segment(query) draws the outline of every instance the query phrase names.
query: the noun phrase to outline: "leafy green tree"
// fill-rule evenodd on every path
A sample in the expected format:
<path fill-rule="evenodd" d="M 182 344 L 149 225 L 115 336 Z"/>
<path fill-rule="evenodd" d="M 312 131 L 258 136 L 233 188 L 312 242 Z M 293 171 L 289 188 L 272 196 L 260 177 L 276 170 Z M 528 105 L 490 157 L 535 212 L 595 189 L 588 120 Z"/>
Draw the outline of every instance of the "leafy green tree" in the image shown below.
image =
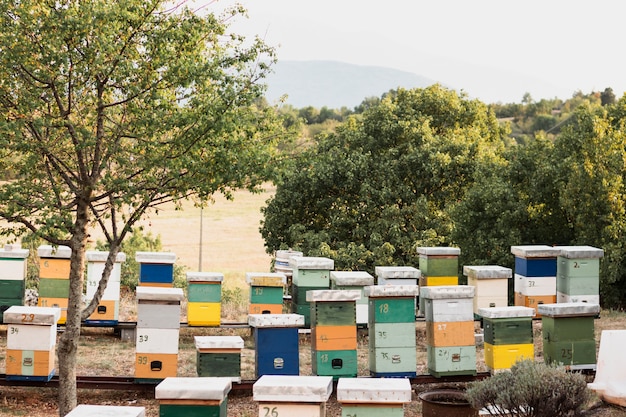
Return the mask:
<path fill-rule="evenodd" d="M 419 262 L 415 247 L 452 244 L 449 238 L 452 225 L 448 209 L 463 197 L 466 188 L 474 182 L 473 175 L 482 160 L 496 158 L 504 149 L 503 130 L 485 105 L 436 85 L 425 89 L 399 90 L 364 110 L 362 116 L 349 118 L 335 133 L 318 136 L 316 145 L 303 154 L 281 179 L 275 195 L 264 209 L 265 216 L 261 230 L 268 251 L 290 247 L 300 249 L 308 255 L 330 255 L 336 260 L 337 269 L 364 269 L 372 271 L 375 265 L 415 265 Z"/>
<path fill-rule="evenodd" d="M 600 94 L 601 104 L 603 106 L 615 104 L 616 98 L 612 88 L 608 87 Z"/>
<path fill-rule="evenodd" d="M 231 196 L 230 191 L 239 188 L 254 190 L 269 178 L 275 166 L 276 122 L 273 109 L 256 106 L 263 92 L 262 80 L 273 57 L 273 50 L 258 39 L 249 41 L 229 32 L 226 22 L 244 11 L 237 7 L 220 17 L 210 13 L 202 16 L 162 0 L 127 0 L 121 3 L 101 0 L 20 1 L 0 0 L 0 172 L 12 166 L 16 180 L 0 183 L 0 217 L 8 222 L 2 226 L 4 234 L 19 235 L 27 231 L 54 245 L 67 245 L 72 249 L 67 322 L 57 347 L 59 362 L 59 412 L 62 417 L 76 406 L 76 359 L 81 322 L 95 309 L 107 284 L 114 259 L 134 224 L 148 211 L 164 203 L 192 197 L 207 202 L 216 191 Z M 87 241 L 91 227 L 101 228 L 110 252 L 95 298 L 85 309 L 81 304 Z"/>

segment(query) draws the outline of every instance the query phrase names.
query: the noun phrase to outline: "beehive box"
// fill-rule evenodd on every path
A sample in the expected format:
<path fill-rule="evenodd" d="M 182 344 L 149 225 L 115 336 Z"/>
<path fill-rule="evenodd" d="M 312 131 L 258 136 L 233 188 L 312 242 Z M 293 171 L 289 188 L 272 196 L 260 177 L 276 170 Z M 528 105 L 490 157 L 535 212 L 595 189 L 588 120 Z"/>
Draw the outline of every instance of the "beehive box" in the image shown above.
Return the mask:
<path fill-rule="evenodd" d="M 182 289 L 178 288 L 142 287 L 136 287 L 137 309 L 137 328 L 144 328 L 180 329 L 180 304 L 184 297 Z"/>
<path fill-rule="evenodd" d="M 6 380 L 23 380 L 48 381 L 52 378 L 55 368 L 55 353 L 57 329 L 57 323 L 61 315 L 60 309 L 39 307 L 12 306 L 3 313 L 3 320 L 7 325 Z"/>
<path fill-rule="evenodd" d="M 421 274 L 420 270 L 411 266 L 375 266 L 375 272 L 377 283 L 377 285 L 418 285 Z"/>
<path fill-rule="evenodd" d="M 427 355 L 428 369 L 430 374 L 436 377 L 452 376 L 457 375 L 476 375 L 476 349 L 474 345 L 470 346 L 435 347 L 427 345 Z"/>
<path fill-rule="evenodd" d="M 129 406 L 92 405 L 81 404 L 74 408 L 70 413 L 66 414 L 66 417 L 145 417 L 145 407 Z"/>
<path fill-rule="evenodd" d="M 360 416 L 371 417 L 404 417 L 404 404 L 411 403 L 411 386 L 409 380 L 399 378 L 393 379 L 367 378 L 342 378 L 338 380 L 337 389 L 337 401 L 341 404 L 342 412 L 342 417 Z"/>
<path fill-rule="evenodd" d="M 518 246 L 511 246 L 511 252 L 515 257 L 515 273 L 521 275 L 528 277 L 541 277 L 556 276 L 557 264 L 557 258 L 561 252 L 559 248 L 546 245 L 522 245 Z"/>
<path fill-rule="evenodd" d="M 255 352 L 255 373 L 257 378 L 263 375 L 299 375 L 299 343 L 298 328 L 305 325 L 304 316 L 296 314 L 283 314 L 273 315 L 249 315 L 248 320 L 249 324 L 254 330 Z"/>
<path fill-rule="evenodd" d="M 100 302 L 94 311 L 89 317 L 86 322 L 92 325 L 104 325 L 108 326 L 117 324 L 119 317 L 120 294 L 121 278 L 121 265 L 126 259 L 126 255 L 120 252 L 116 255 L 107 285 L 104 291 Z M 104 251 L 86 251 L 87 266 L 86 289 L 86 300 L 88 304 L 94 297 L 97 291 L 105 266 L 109 253 Z"/>
<path fill-rule="evenodd" d="M 216 417 L 225 417 L 227 413 L 228 394 L 233 386 L 230 378 L 210 377 L 195 377 L 189 378 L 177 377 L 167 377 L 155 387 L 155 397 L 159 402 L 160 417 L 177 417 L 184 416 L 193 417 L 197 416 Z"/>
<path fill-rule="evenodd" d="M 29 255 L 29 250 L 22 249 L 20 245 L 5 245 L 4 249 L 0 249 L 0 323 L 2 323 L 2 313 L 12 306 L 19 306 L 23 304 L 24 299 L 26 270 L 27 259 Z"/>
<path fill-rule="evenodd" d="M 600 297 L 598 294 L 592 295 L 594 294 L 588 295 L 575 295 L 565 294 L 557 291 L 556 302 L 559 303 L 579 303 L 596 304 L 600 304 Z"/>
<path fill-rule="evenodd" d="M 305 417 L 326 417 L 326 403 L 332 394 L 333 386 L 333 378 L 329 376 L 288 376 L 264 375 L 253 384 L 253 400 L 259 403 L 259 417 L 274 416 Z"/>
<path fill-rule="evenodd" d="M 534 315 L 534 309 L 520 306 L 510 306 L 506 307 L 486 308 L 479 309 L 479 314 L 483 318 L 484 342 L 493 345 L 528 344 L 533 344 L 533 337 L 532 318 Z"/>
<path fill-rule="evenodd" d="M 196 351 L 196 367 L 198 376 L 203 377 L 229 377 L 233 382 L 241 382 L 241 351 L 244 346 L 244 340 L 239 336 L 194 336 Z"/>
<path fill-rule="evenodd" d="M 342 290 L 357 290 L 361 292 L 361 298 L 356 301 L 356 321 L 358 325 L 366 325 L 368 321 L 368 299 L 364 293 L 363 288 L 367 286 L 374 285 L 374 277 L 366 271 L 330 271 L 331 289 Z"/>
<path fill-rule="evenodd" d="M 289 264 L 292 269 L 292 282 L 296 285 L 305 287 L 330 288 L 330 271 L 334 269 L 334 262 L 332 259 L 323 257 L 293 257 L 289 259 Z"/>
<path fill-rule="evenodd" d="M 508 304 L 508 282 L 512 277 L 512 269 L 496 265 L 485 265 L 483 266 L 463 266 L 463 274 L 468 278 L 468 286 L 475 286 L 475 295 L 473 298 L 473 308 L 474 314 L 478 315 L 478 309 L 492 307 L 506 307 Z"/>
<path fill-rule="evenodd" d="M 186 277 L 188 285 L 187 322 L 189 326 L 219 326 L 221 322 L 221 297 L 222 283 L 224 277 L 222 273 L 214 272 L 187 272 Z"/>
<path fill-rule="evenodd" d="M 527 277 L 519 274 L 515 274 L 514 279 L 515 280 L 514 291 L 522 295 L 531 297 L 534 296 L 548 296 L 556 294 L 556 276 L 538 277 Z"/>
<path fill-rule="evenodd" d="M 176 257 L 175 253 L 165 252 L 135 252 L 135 259 L 139 264 L 139 286 L 166 287 L 173 287 L 173 270 Z"/>
<path fill-rule="evenodd" d="M 282 313 L 282 309 L 284 290 L 284 286 L 286 283 L 286 276 L 281 273 L 266 273 L 250 272 L 246 274 L 246 280 L 250 286 L 250 297 L 249 314 L 278 314 Z"/>
<path fill-rule="evenodd" d="M 50 245 L 42 245 L 38 247 L 39 265 L 39 277 L 45 279 L 69 279 L 70 269 L 70 260 L 72 252 L 70 248 L 66 246 L 62 246 L 54 247 Z"/>
<path fill-rule="evenodd" d="M 473 298 L 475 294 L 475 288 L 471 286 L 440 286 L 436 287 L 425 287 L 420 289 L 420 299 L 423 299 L 425 304 L 425 317 L 427 322 L 445 322 L 470 321 L 474 319 L 473 306 Z"/>
<path fill-rule="evenodd" d="M 596 348 L 594 332 L 594 318 L 600 311 L 600 306 L 596 304 L 574 303 L 562 303 L 560 304 L 549 304 L 539 306 L 539 312 L 542 316 L 542 330 L 544 359 L 547 363 L 567 366 L 571 369 L 595 369 L 596 363 Z"/>
<path fill-rule="evenodd" d="M 373 286 L 365 287 L 364 293 L 368 298 L 368 310 L 369 318 L 368 323 L 370 327 L 374 323 L 415 323 L 415 297 L 419 295 L 420 288 L 414 285 L 384 286 Z"/>
<path fill-rule="evenodd" d="M 460 249 L 452 247 L 418 247 L 417 252 L 419 255 L 419 268 L 422 274 L 427 277 L 453 277 L 458 276 L 458 258 L 460 254 Z"/>
<path fill-rule="evenodd" d="M 475 343 L 475 337 L 474 320 L 470 321 L 446 322 L 426 322 L 426 340 L 427 344 L 434 347 L 449 346 L 467 346 Z"/>

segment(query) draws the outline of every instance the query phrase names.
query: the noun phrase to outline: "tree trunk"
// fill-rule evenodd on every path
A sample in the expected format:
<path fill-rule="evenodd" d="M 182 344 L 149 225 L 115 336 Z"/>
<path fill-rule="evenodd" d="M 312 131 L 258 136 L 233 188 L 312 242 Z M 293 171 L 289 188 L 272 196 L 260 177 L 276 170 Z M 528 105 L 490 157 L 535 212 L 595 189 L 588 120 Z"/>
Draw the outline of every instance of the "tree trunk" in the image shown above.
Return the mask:
<path fill-rule="evenodd" d="M 59 369 L 59 386 L 58 395 L 59 415 L 63 417 L 75 408 L 77 404 L 76 369 L 79 339 L 81 331 L 81 320 L 85 257 L 87 238 L 88 215 L 87 206 L 82 201 L 77 205 L 76 220 L 73 234 L 70 241 L 70 246 L 72 250 L 70 273 L 70 290 L 68 301 L 67 317 L 65 329 L 60 338 L 57 353 Z"/>

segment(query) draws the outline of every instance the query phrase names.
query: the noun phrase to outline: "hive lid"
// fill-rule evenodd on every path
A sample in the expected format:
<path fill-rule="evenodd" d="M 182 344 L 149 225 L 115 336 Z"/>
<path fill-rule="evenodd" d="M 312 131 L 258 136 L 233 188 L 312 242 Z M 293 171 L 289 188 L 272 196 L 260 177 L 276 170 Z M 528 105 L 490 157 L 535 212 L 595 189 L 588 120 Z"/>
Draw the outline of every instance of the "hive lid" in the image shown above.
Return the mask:
<path fill-rule="evenodd" d="M 479 315 L 485 318 L 514 318 L 533 317 L 535 314 L 535 310 L 532 308 L 520 306 L 510 306 L 506 307 L 499 307 L 479 308 Z"/>
<path fill-rule="evenodd" d="M 155 387 L 155 399 L 162 399 L 199 400 L 214 400 L 221 401 L 225 399 L 230 391 L 232 386 L 232 377 L 167 377 Z"/>
<path fill-rule="evenodd" d="M 145 417 L 145 407 L 125 406 L 88 405 L 82 404 L 74 408 L 71 412 L 66 415 L 66 417 Z"/>
<path fill-rule="evenodd" d="M 359 286 L 374 285 L 374 277 L 366 271 L 330 271 L 330 278 L 336 285 L 341 286 Z"/>
<path fill-rule="evenodd" d="M 559 303 L 555 304 L 539 304 L 536 311 L 543 316 L 552 317 L 568 317 L 591 316 L 599 315 L 600 309 L 600 305 L 596 304 L 580 303 Z"/>
<path fill-rule="evenodd" d="M 305 325 L 305 319 L 304 315 L 296 314 L 250 314 L 248 317 L 248 323 L 251 327 L 262 328 L 269 327 L 267 328 L 286 327 L 301 327 Z"/>
<path fill-rule="evenodd" d="M 460 248 L 452 247 L 417 247 L 417 253 L 421 255 L 430 256 L 459 256 L 461 251 L 460 252 Z"/>
<path fill-rule="evenodd" d="M 42 258 L 55 258 L 70 259 L 72 251 L 70 247 L 66 246 L 59 246 L 55 247 L 50 245 L 42 245 L 38 247 L 38 256 Z"/>
<path fill-rule="evenodd" d="M 187 282 L 222 282 L 224 278 L 224 274 L 217 272 L 187 272 L 186 275 Z"/>
<path fill-rule="evenodd" d="M 149 263 L 162 264 L 174 264 L 176 260 L 176 254 L 171 252 L 135 252 L 135 260 L 140 263 L 144 263 L 151 264 Z"/>
<path fill-rule="evenodd" d="M 108 258 L 109 252 L 105 251 L 86 251 L 86 260 L 89 262 L 106 262 L 107 258 Z M 119 252 L 116 256 L 115 262 L 121 263 L 126 261 L 126 256 L 124 252 Z"/>
<path fill-rule="evenodd" d="M 287 281 L 285 273 L 275 272 L 247 272 L 245 276 L 247 283 L 253 285 L 280 286 L 285 285 Z"/>
<path fill-rule="evenodd" d="M 427 299 L 450 299 L 473 298 L 475 293 L 475 286 L 457 285 L 455 286 L 431 286 L 421 287 L 420 296 Z"/>
<path fill-rule="evenodd" d="M 389 279 L 417 279 L 421 277 L 421 271 L 415 267 L 407 266 L 375 266 L 375 275 L 380 278 Z"/>
<path fill-rule="evenodd" d="M 411 403 L 411 389 L 410 380 L 403 378 L 339 378 L 337 386 L 337 399 L 340 402 L 357 403 Z"/>
<path fill-rule="evenodd" d="M 289 266 L 295 269 L 302 269 L 325 270 L 330 270 L 334 269 L 334 260 L 329 258 L 321 257 L 300 257 L 296 256 L 289 259 Z"/>
<path fill-rule="evenodd" d="M 560 251 L 559 256 L 570 259 L 579 259 L 602 258 L 604 255 L 604 251 L 605 250 L 589 246 L 559 246 Z"/>
<path fill-rule="evenodd" d="M 287 259 L 287 260 L 293 257 L 301 257 L 303 256 L 303 252 L 299 251 L 289 250 L 277 250 L 275 253 L 275 258 L 278 259 Z"/>
<path fill-rule="evenodd" d="M 543 245 L 520 245 L 516 246 L 511 246 L 511 253 L 517 257 L 522 258 L 556 258 L 560 252 L 559 248 L 553 246 Z"/>
<path fill-rule="evenodd" d="M 243 339 L 239 336 L 194 336 L 194 340 L 196 349 L 244 349 L 244 343 Z"/>
<path fill-rule="evenodd" d="M 496 265 L 484 265 L 482 266 L 463 266 L 463 274 L 469 278 L 482 279 L 507 279 L 512 277 L 512 269 Z"/>
<path fill-rule="evenodd" d="M 417 285 L 376 285 L 374 286 L 368 286 L 364 288 L 364 295 L 372 298 L 381 297 L 415 297 L 419 295 L 420 291 L 420 287 Z"/>
<path fill-rule="evenodd" d="M 6 244 L 3 249 L 0 249 L 0 258 L 16 258 L 23 259 L 28 257 L 30 252 L 28 249 L 22 249 L 20 244 Z"/>
<path fill-rule="evenodd" d="M 306 292 L 306 302 L 324 302 L 347 301 L 355 301 L 361 299 L 361 292 L 358 290 L 311 290 Z"/>
<path fill-rule="evenodd" d="M 42 307 L 20 306 L 10 306 L 3 314 L 3 323 L 34 325 L 56 325 L 61 316 L 61 309 L 56 307 Z"/>
<path fill-rule="evenodd" d="M 272 375 L 263 375 L 253 385 L 253 401 L 300 402 L 308 402 L 319 403 L 326 402 L 329 398 L 332 392 L 333 386 L 333 376 L 294 376 Z"/>
<path fill-rule="evenodd" d="M 184 298 L 184 294 L 182 289 L 178 288 L 153 287 L 138 286 L 136 289 L 136 296 L 137 300 L 162 301 L 182 301 Z"/>

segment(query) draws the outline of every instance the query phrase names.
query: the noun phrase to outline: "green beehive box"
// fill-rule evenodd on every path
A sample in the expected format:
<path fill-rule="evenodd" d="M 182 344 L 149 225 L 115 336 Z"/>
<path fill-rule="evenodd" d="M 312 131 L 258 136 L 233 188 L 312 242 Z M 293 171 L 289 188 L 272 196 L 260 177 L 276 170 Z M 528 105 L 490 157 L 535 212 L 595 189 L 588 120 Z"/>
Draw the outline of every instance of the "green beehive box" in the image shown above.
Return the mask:
<path fill-rule="evenodd" d="M 250 304 L 282 304 L 283 300 L 283 287 L 272 287 L 254 286 L 250 286 Z"/>
<path fill-rule="evenodd" d="M 414 350 L 416 346 L 416 327 L 414 322 L 408 323 L 374 323 L 369 326 L 369 348 L 407 347 L 412 347 Z"/>
<path fill-rule="evenodd" d="M 476 375 L 476 350 L 475 346 L 434 347 L 427 345 L 427 355 L 428 369 L 430 374 L 436 377 L 460 375 Z"/>
<path fill-rule="evenodd" d="M 205 353 L 197 352 L 196 356 L 197 366 L 197 373 L 199 377 L 236 377 L 241 375 L 241 356 L 240 352 L 234 353 Z"/>
<path fill-rule="evenodd" d="M 369 304 L 368 308 L 369 316 L 369 323 L 400 323 L 415 322 L 415 297 L 394 297 L 392 298 L 369 298 Z"/>
<path fill-rule="evenodd" d="M 355 302 L 344 302 L 339 301 L 335 302 L 313 302 L 311 308 L 311 323 L 318 325 L 331 325 L 335 326 L 348 325 L 356 325 L 356 307 Z"/>
<path fill-rule="evenodd" d="M 599 276 L 586 277 L 572 276 L 568 276 L 559 274 L 557 277 L 557 291 L 569 295 L 590 295 L 599 294 Z"/>
<path fill-rule="evenodd" d="M 295 285 L 295 283 L 292 287 L 292 303 L 303 305 L 308 305 L 308 301 L 306 301 L 306 291 L 312 291 L 316 290 L 325 289 L 325 288 L 305 286 Z"/>
<path fill-rule="evenodd" d="M 400 347 L 374 348 L 370 346 L 369 351 L 369 371 L 376 374 L 383 373 L 396 374 L 407 373 L 415 373 L 417 368 L 416 350 L 415 346 L 411 347 Z"/>
<path fill-rule="evenodd" d="M 430 256 L 420 255 L 419 262 L 419 268 L 423 276 L 431 277 L 456 276 L 458 275 L 458 256 Z"/>
<path fill-rule="evenodd" d="M 190 283 L 188 286 L 188 302 L 200 302 L 204 303 L 209 302 L 214 302 L 218 303 L 221 302 L 221 294 L 222 284 L 196 284 Z"/>
<path fill-rule="evenodd" d="M 40 279 L 39 284 L 39 297 L 60 298 L 67 298 L 69 294 L 69 289 L 70 279 Z"/>
<path fill-rule="evenodd" d="M 189 417 L 227 417 L 227 398 L 218 405 L 189 405 L 167 404 L 161 404 L 159 408 L 160 410 L 159 417 L 182 417 L 180 416 Z"/>
<path fill-rule="evenodd" d="M 532 318 L 528 317 L 522 318 L 503 318 L 497 319 L 483 318 L 484 342 L 494 345 L 520 344 L 533 343 L 533 337 Z"/>
<path fill-rule="evenodd" d="M 361 417 L 404 417 L 404 409 L 402 405 L 391 405 L 377 404 L 374 406 L 363 404 L 359 405 L 346 404 L 341 407 L 342 417 L 352 417 L 356 416 Z"/>
<path fill-rule="evenodd" d="M 594 317 L 552 317 L 542 316 L 542 333 L 544 342 L 565 342 L 595 340 L 594 329 Z"/>
<path fill-rule="evenodd" d="M 300 286 L 305 286 L 323 288 L 330 288 L 330 270 L 302 269 L 297 269 L 292 272 L 292 282 Z"/>
<path fill-rule="evenodd" d="M 565 341 L 559 342 L 549 342 L 544 339 L 543 348 L 544 361 L 549 364 L 571 366 L 590 365 L 587 367 L 594 367 L 596 360 L 596 345 L 595 340 Z"/>
<path fill-rule="evenodd" d="M 312 350 L 312 370 L 314 375 L 321 376 L 332 376 L 334 380 L 336 380 L 341 377 L 356 377 L 358 371 L 357 350 L 317 351 Z"/>
<path fill-rule="evenodd" d="M 599 277 L 599 259 L 595 258 L 583 259 L 571 259 L 560 256 L 557 259 L 557 275 L 560 275 L 572 278 L 575 277 Z"/>
<path fill-rule="evenodd" d="M 3 298 L 12 299 L 23 299 L 24 293 L 24 280 L 0 280 L 0 294 Z"/>

